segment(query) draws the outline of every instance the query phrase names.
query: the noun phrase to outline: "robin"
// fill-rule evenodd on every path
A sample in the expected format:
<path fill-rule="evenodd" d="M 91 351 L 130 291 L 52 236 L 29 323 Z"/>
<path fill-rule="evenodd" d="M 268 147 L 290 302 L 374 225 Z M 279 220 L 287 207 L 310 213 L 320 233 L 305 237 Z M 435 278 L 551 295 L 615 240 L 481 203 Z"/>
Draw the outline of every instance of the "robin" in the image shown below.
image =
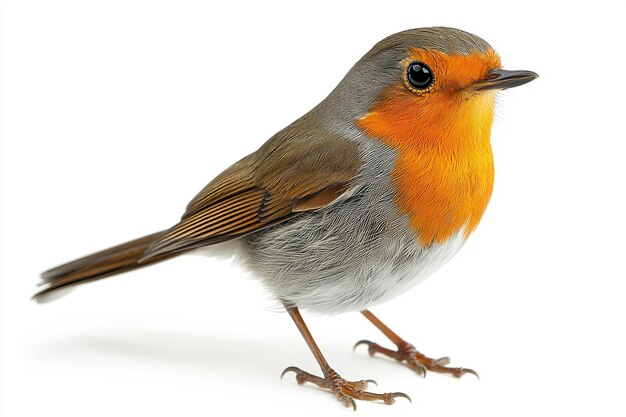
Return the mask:
<path fill-rule="evenodd" d="M 449 367 L 449 358 L 433 359 L 422 354 L 369 311 L 370 307 L 390 299 L 413 287 L 453 257 L 478 225 L 491 196 L 494 174 L 490 134 L 497 91 L 526 84 L 538 76 L 532 71 L 505 71 L 496 52 L 483 39 L 458 29 L 435 27 L 407 30 L 381 40 L 355 64 L 335 89 L 317 106 L 269 139 L 265 144 L 218 175 L 189 203 L 181 220 L 172 227 L 51 269 L 41 275 L 43 287 L 34 297 L 37 301 L 47 301 L 78 285 L 143 267 L 195 250 L 230 252 L 260 279 L 290 315 L 321 368 L 321 377 L 290 366 L 282 373 L 294 372 L 298 383 L 310 382 L 331 391 L 346 406 L 356 408 L 356 400 L 381 400 L 390 405 L 399 397 L 410 398 L 402 392 L 378 393 L 366 391 L 370 380 L 346 381 L 329 365 L 301 317 L 300 309 L 332 314 L 358 310 L 396 346 L 395 351 L 366 340 L 356 343 L 367 345 L 371 355 L 379 353 L 404 363 L 420 375 L 428 371 L 459 376 L 476 373 L 470 369 Z"/>

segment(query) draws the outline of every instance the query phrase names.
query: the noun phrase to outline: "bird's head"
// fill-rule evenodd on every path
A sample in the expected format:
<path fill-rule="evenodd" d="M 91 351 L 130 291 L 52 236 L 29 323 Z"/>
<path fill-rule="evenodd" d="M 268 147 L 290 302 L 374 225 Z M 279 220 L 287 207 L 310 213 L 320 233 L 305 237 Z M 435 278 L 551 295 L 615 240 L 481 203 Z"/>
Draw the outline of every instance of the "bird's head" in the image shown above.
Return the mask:
<path fill-rule="evenodd" d="M 409 30 L 392 35 L 379 42 L 355 65 L 327 100 L 337 107 L 370 136 L 381 138 L 393 145 L 429 146 L 441 147 L 443 141 L 460 141 L 472 138 L 477 133 L 489 136 L 495 102 L 495 93 L 499 90 L 518 86 L 533 80 L 538 75 L 530 71 L 509 71 L 502 69 L 500 58 L 487 42 L 472 34 L 453 28 L 436 27 Z"/>

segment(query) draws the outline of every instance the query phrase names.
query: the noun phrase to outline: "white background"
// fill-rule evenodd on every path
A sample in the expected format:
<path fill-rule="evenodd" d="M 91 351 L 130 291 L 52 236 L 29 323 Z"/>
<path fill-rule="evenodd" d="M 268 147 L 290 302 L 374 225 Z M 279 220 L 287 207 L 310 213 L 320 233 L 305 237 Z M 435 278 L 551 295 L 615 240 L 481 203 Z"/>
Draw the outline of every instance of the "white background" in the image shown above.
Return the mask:
<path fill-rule="evenodd" d="M 332 365 L 348 379 L 375 378 L 381 390 L 404 391 L 413 397 L 413 404 L 400 400 L 393 406 L 359 402 L 360 416 L 617 416 L 626 413 L 623 397 L 626 274 L 624 264 L 626 153 L 623 13 L 608 2 L 467 2 L 267 2 L 147 1 L 143 0 L 4 1 L 2 29 L 2 238 L 0 415 L 9 417 L 280 415 L 353 415 L 326 392 L 278 377 L 285 366 L 295 365 L 317 372 L 317 366 L 287 314 L 277 314 L 257 283 L 226 262 L 190 256 L 85 287 L 50 305 L 37 305 L 29 301 L 40 271 L 81 255 L 170 226 L 178 219 L 189 199 L 214 176 L 324 98 L 356 60 L 381 38 L 406 28 L 436 25 L 457 26 L 486 38 L 500 53 L 506 68 L 535 70 L 542 78 L 501 95 L 492 137 L 497 169 L 495 192 L 481 226 L 454 260 L 419 287 L 372 311 L 428 355 L 453 357 L 453 364 L 475 368 L 483 377 L 458 380 L 434 374 L 424 379 L 386 359 L 370 359 L 364 350 L 351 351 L 352 344 L 363 337 L 389 345 L 380 333 L 356 313 L 330 317 L 304 316 Z"/>

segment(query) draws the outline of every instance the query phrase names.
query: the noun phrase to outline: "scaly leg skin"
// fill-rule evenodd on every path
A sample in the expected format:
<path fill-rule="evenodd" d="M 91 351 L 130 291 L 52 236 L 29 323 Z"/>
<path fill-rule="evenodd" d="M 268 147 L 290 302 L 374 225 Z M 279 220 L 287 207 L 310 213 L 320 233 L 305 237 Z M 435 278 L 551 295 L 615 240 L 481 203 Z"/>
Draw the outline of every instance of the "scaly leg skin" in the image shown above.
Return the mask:
<path fill-rule="evenodd" d="M 371 383 L 377 384 L 372 380 L 350 381 L 344 379 L 330 367 L 313 338 L 302 318 L 298 309 L 285 303 L 285 307 L 295 323 L 320 366 L 324 377 L 313 375 L 296 367 L 289 367 L 285 369 L 281 375 L 281 379 L 287 372 L 295 372 L 297 383 L 302 384 L 306 382 L 311 382 L 322 388 L 330 390 L 344 406 L 351 407 L 356 411 L 356 404 L 355 400 L 362 400 L 373 401 L 380 400 L 387 404 L 394 404 L 395 398 L 402 397 L 411 401 L 410 396 L 399 392 L 378 394 L 366 391 L 368 384 Z"/>
<path fill-rule="evenodd" d="M 380 330 L 397 346 L 397 350 L 393 350 L 385 348 L 377 344 L 367 340 L 362 340 L 356 343 L 354 349 L 360 345 L 367 345 L 369 354 L 372 356 L 377 353 L 381 353 L 398 361 L 406 363 L 409 368 L 413 370 L 419 375 L 425 377 L 427 371 L 451 375 L 458 378 L 466 374 L 471 374 L 479 378 L 478 373 L 468 368 L 455 368 L 445 366 L 450 363 L 450 359 L 447 357 L 437 359 L 429 358 L 421 353 L 412 345 L 401 338 L 390 329 L 368 310 L 363 310 L 362 314 Z"/>
<path fill-rule="evenodd" d="M 406 394 L 400 392 L 388 393 L 376 393 L 365 391 L 370 383 L 377 384 L 372 380 L 349 381 L 344 379 L 332 369 L 325 371 L 323 378 L 309 373 L 299 368 L 291 366 L 285 369 L 281 375 L 281 379 L 287 372 L 294 372 L 296 375 L 296 381 L 300 384 L 307 382 L 313 383 L 321 388 L 327 389 L 334 393 L 340 402 L 346 407 L 351 407 L 356 411 L 357 406 L 355 400 L 361 400 L 372 401 L 381 400 L 386 404 L 390 405 L 395 403 L 395 398 L 402 397 L 411 401 L 410 397 Z"/>

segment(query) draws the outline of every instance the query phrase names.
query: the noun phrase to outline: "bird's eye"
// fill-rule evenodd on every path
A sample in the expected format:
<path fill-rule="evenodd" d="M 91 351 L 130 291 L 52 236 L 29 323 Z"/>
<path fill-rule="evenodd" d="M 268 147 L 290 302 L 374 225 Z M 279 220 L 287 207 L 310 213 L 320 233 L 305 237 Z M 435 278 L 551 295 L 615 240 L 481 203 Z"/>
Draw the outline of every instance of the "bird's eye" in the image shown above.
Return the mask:
<path fill-rule="evenodd" d="M 425 64 L 421 62 L 413 62 L 408 66 L 407 71 L 407 80 L 411 87 L 417 90 L 425 90 L 432 84 L 434 80 L 434 76 L 430 68 Z"/>

